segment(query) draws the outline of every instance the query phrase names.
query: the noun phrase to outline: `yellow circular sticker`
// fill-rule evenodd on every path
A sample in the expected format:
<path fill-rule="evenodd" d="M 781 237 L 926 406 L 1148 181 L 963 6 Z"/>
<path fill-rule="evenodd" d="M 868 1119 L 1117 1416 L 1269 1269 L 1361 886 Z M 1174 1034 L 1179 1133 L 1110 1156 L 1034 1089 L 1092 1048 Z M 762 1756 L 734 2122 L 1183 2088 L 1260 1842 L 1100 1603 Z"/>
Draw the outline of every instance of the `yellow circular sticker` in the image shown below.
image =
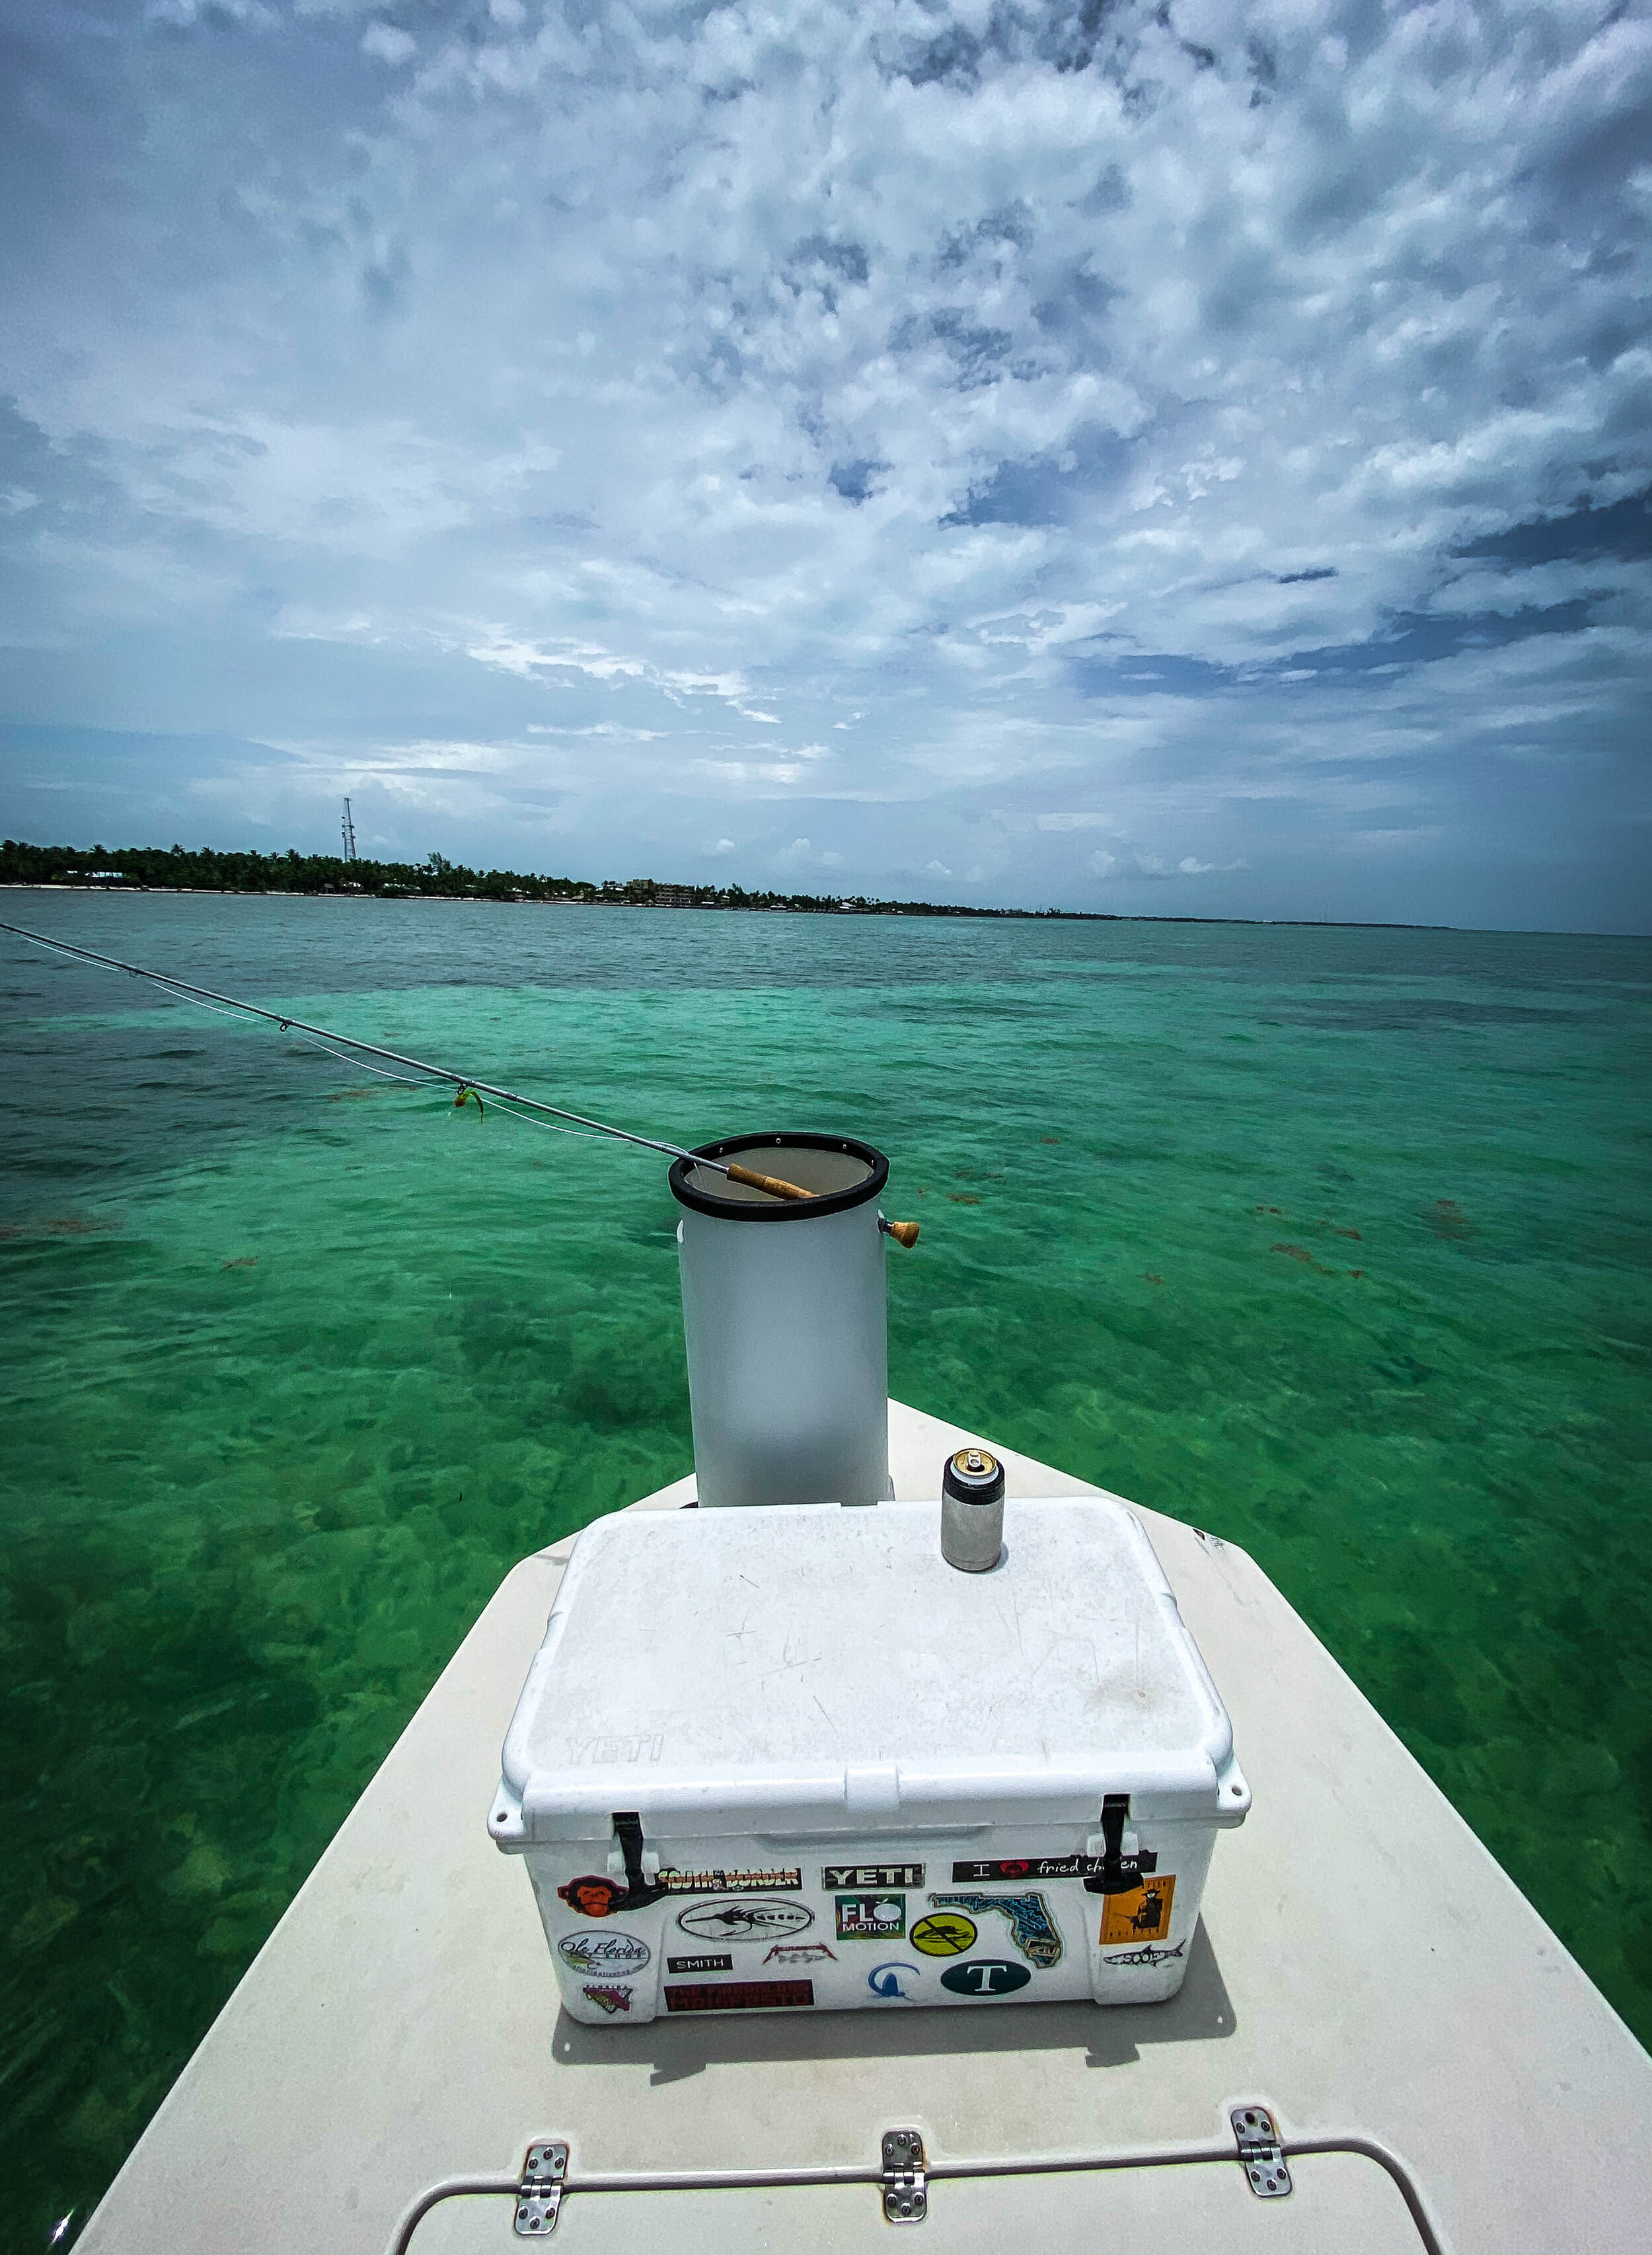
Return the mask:
<path fill-rule="evenodd" d="M 925 1955 L 940 1957 L 958 1956 L 972 1948 L 978 1939 L 978 1930 L 973 1920 L 956 1911 L 944 1910 L 924 1916 L 912 1926 L 909 1938 L 913 1948 Z"/>

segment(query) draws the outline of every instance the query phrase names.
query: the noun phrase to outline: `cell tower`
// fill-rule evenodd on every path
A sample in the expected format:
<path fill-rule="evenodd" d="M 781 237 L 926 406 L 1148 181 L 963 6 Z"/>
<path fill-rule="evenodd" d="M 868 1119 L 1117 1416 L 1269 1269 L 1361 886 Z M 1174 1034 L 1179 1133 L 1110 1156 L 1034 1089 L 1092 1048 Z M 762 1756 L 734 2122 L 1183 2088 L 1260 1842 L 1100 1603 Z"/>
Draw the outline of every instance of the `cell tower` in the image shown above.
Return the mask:
<path fill-rule="evenodd" d="M 357 859 L 350 800 L 347 797 L 343 803 L 341 829 L 345 860 L 352 863 Z"/>

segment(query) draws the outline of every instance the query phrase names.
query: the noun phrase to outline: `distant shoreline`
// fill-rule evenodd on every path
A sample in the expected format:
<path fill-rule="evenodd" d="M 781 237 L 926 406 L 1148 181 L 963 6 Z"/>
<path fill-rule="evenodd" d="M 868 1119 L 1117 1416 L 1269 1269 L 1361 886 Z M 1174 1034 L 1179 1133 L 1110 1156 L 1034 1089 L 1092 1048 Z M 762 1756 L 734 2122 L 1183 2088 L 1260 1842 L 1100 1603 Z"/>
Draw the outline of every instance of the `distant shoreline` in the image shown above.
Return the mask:
<path fill-rule="evenodd" d="M 369 890 L 348 891 L 332 888 L 166 885 L 127 882 L 0 879 L 0 891 L 262 899 L 304 899 L 382 903 L 686 910 L 738 914 L 828 914 L 884 917 L 894 916 L 984 921 L 1094 922 L 1277 929 L 1466 932 L 1482 928 L 1362 919 L 1164 916 L 1139 913 L 994 908 L 898 903 L 795 908 L 787 903 L 657 901 L 573 895 L 501 896 L 497 894 Z M 1519 936 L 1629 938 L 1647 935 L 1551 933 L 1535 930 Z"/>

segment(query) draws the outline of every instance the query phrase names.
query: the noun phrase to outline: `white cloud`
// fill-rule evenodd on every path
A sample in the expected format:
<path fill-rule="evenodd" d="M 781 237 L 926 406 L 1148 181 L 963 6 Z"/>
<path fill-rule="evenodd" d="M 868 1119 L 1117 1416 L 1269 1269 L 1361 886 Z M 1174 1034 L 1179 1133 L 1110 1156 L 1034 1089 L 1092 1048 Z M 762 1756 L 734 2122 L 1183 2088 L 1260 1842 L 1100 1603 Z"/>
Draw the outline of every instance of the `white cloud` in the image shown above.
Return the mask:
<path fill-rule="evenodd" d="M 1650 656 L 1648 566 L 1626 553 L 1459 554 L 1523 521 L 1620 504 L 1652 484 L 1652 362 L 1639 337 L 1652 263 L 1633 126 L 1652 88 L 1652 23 L 1535 0 L 1372 12 L 1358 0 L 1125 0 L 1111 11 L 829 0 L 811 10 L 528 9 L 517 0 L 393 23 L 367 4 L 170 0 L 151 24 L 45 50 L 109 99 L 60 110 L 61 165 L 13 215 L 20 263 L 0 366 L 20 414 L 0 430 L 0 492 L 21 595 L 4 633 L 57 718 L 306 742 L 432 789 L 424 739 L 467 746 L 496 859 L 545 797 L 585 852 L 673 851 L 683 800 L 705 803 L 687 836 L 737 829 L 754 872 L 793 828 L 825 838 L 866 886 L 934 860 L 997 896 L 1070 899 L 1176 873 L 1261 911 L 1364 857 L 1396 795 L 1458 868 L 1501 867 L 1517 916 L 1529 856 L 1623 833 L 1635 804 L 1634 701 Z M 139 132 L 182 84 L 191 122 L 172 138 Z M 761 836 L 734 806 L 784 805 Z M 250 100 L 260 135 L 222 127 Z"/>

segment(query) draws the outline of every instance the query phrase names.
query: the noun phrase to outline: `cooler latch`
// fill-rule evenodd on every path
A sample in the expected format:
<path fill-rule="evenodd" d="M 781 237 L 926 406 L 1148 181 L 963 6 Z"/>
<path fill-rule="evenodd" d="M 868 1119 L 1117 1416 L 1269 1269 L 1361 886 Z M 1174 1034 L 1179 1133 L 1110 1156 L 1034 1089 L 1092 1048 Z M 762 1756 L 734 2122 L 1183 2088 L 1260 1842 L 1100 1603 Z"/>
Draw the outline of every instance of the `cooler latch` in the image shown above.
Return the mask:
<path fill-rule="evenodd" d="M 1287 2196 L 1293 2191 L 1290 2173 L 1273 2119 L 1267 2110 L 1258 2105 L 1231 2110 L 1230 2119 L 1236 2139 L 1240 2160 L 1255 2195 L 1264 2199 Z"/>
<path fill-rule="evenodd" d="M 910 2223 L 923 2221 L 928 2213 L 924 2151 L 921 2134 L 914 2129 L 887 2131 L 882 2139 L 883 2214 L 890 2223 Z"/>
<path fill-rule="evenodd" d="M 564 2190 L 569 2153 L 566 2142 L 542 2139 L 529 2147 L 518 2190 L 514 2225 L 516 2237 L 547 2237 L 555 2230 Z"/>
<path fill-rule="evenodd" d="M 1124 1830 L 1129 1809 L 1128 1795 L 1108 1795 L 1104 1796 L 1101 1812 L 1101 1838 L 1103 1852 L 1100 1868 L 1083 1878 L 1084 1891 L 1106 1896 L 1132 1893 L 1142 1885 L 1143 1875 L 1156 1872 L 1156 1852 L 1149 1851 L 1127 1856 L 1122 1851 Z"/>

